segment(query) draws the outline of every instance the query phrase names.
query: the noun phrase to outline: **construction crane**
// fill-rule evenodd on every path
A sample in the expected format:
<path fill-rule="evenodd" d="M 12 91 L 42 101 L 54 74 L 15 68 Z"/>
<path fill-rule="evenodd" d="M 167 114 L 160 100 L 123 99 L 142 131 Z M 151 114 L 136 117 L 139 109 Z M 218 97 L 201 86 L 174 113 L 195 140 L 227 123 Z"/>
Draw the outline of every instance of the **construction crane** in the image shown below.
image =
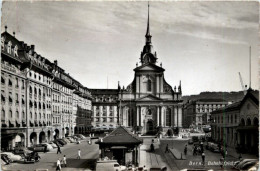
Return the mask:
<path fill-rule="evenodd" d="M 244 95 L 246 95 L 246 86 L 244 86 L 244 85 L 241 74 L 240 73 L 239 71 L 239 76 L 242 88 L 243 92 L 244 90 Z"/>

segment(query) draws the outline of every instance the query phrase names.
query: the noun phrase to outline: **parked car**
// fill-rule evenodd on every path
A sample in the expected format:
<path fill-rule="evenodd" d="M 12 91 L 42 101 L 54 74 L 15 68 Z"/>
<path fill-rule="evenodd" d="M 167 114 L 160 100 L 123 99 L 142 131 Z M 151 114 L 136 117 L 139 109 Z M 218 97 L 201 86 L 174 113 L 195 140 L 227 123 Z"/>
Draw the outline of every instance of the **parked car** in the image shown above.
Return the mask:
<path fill-rule="evenodd" d="M 63 143 L 62 145 L 57 139 L 52 142 L 58 146 L 63 147 Z"/>
<path fill-rule="evenodd" d="M 14 162 L 9 158 L 7 154 L 5 154 L 1 153 L 1 157 L 2 161 L 3 161 L 7 164 Z"/>
<path fill-rule="evenodd" d="M 211 151 L 216 153 L 220 152 L 219 149 L 218 145 L 214 143 L 210 142 L 207 142 L 206 149 L 210 150 Z"/>
<path fill-rule="evenodd" d="M 67 138 L 71 143 L 75 143 L 77 141 L 72 137 L 67 137 Z"/>
<path fill-rule="evenodd" d="M 47 151 L 51 151 L 53 149 L 52 145 L 51 145 L 48 143 L 42 143 L 42 144 L 47 146 Z"/>
<path fill-rule="evenodd" d="M 234 166 L 235 169 L 242 170 L 242 168 L 247 166 L 248 164 L 252 166 L 254 165 L 255 163 L 256 165 L 258 160 L 256 159 L 244 159 L 240 161 L 235 163 Z M 253 165 L 251 165 L 252 163 Z"/>
<path fill-rule="evenodd" d="M 70 143 L 70 142 L 67 138 L 62 138 L 62 141 L 63 139 L 66 143 Z"/>
<path fill-rule="evenodd" d="M 62 139 L 57 139 L 58 142 L 63 145 L 63 146 L 67 144 L 67 142 Z"/>
<path fill-rule="evenodd" d="M 194 143 L 192 139 L 189 139 L 188 142 L 188 144 L 193 144 Z"/>
<path fill-rule="evenodd" d="M 115 160 L 106 160 L 102 161 L 97 161 L 96 170 L 97 171 L 105 171 L 103 170 L 110 171 L 122 171 L 126 170 L 126 167 L 121 165 L 119 165 L 119 163 Z"/>
<path fill-rule="evenodd" d="M 0 154 L 5 154 L 9 157 L 7 158 L 11 158 L 9 159 L 14 162 L 17 161 L 21 161 L 22 159 L 23 158 L 19 155 L 16 155 L 11 152 L 3 152 Z"/>
<path fill-rule="evenodd" d="M 56 144 L 53 142 L 48 143 L 54 148 L 57 148 L 57 144 Z"/>
<path fill-rule="evenodd" d="M 14 154 L 17 154 L 22 156 L 23 157 L 27 154 L 32 152 L 32 151 L 25 147 L 18 147 L 14 148 Z"/>
<path fill-rule="evenodd" d="M 49 151 L 48 148 L 49 147 L 45 144 L 37 144 L 35 145 L 34 145 L 28 148 L 29 149 L 35 152 L 44 152 L 46 145 L 47 147 L 47 151 Z"/>

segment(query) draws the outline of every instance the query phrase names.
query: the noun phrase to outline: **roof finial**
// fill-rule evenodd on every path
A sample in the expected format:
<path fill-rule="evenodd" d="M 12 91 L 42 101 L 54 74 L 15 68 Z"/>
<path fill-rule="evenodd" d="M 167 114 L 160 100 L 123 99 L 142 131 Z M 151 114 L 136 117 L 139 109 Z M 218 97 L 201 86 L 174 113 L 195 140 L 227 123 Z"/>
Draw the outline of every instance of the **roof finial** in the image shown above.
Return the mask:
<path fill-rule="evenodd" d="M 149 23 L 149 0 L 148 2 L 148 15 L 147 28 L 146 36 L 150 36 L 150 32 Z"/>
<path fill-rule="evenodd" d="M 7 25 L 5 25 L 5 32 L 7 32 Z"/>
<path fill-rule="evenodd" d="M 13 32 L 13 36 L 15 37 L 15 32 Z"/>

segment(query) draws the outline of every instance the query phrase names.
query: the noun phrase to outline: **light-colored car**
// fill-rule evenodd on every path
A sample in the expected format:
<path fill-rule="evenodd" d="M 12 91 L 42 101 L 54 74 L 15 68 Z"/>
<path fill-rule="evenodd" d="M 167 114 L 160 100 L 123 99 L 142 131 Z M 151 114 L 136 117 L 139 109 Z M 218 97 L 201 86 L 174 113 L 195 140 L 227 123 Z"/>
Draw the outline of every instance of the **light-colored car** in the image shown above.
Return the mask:
<path fill-rule="evenodd" d="M 65 142 L 70 143 L 70 141 L 66 138 L 62 138 Z"/>
<path fill-rule="evenodd" d="M 41 143 L 47 145 L 47 151 L 51 151 L 53 149 L 52 145 L 51 145 L 48 143 Z"/>
<path fill-rule="evenodd" d="M 51 142 L 49 143 L 53 148 L 57 148 L 57 145 L 55 143 Z"/>
<path fill-rule="evenodd" d="M 16 155 L 11 152 L 3 152 L 0 154 L 6 154 L 11 160 L 15 162 L 16 161 L 21 161 L 22 159 L 23 158 L 19 155 Z"/>
<path fill-rule="evenodd" d="M 96 170 L 97 171 L 102 171 L 106 170 L 107 171 L 126 171 L 126 167 L 125 166 L 119 165 L 119 163 L 115 160 L 105 160 L 103 161 L 97 161 Z"/>

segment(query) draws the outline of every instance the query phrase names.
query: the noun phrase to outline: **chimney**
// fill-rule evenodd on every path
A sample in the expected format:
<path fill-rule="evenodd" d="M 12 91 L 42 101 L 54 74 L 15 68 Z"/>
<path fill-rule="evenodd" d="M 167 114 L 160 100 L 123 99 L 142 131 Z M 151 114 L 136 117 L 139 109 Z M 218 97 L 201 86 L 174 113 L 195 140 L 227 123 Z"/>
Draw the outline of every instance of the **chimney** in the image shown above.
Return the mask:
<path fill-rule="evenodd" d="M 54 60 L 54 64 L 57 66 L 58 65 L 57 60 Z"/>
<path fill-rule="evenodd" d="M 34 52 L 35 46 L 35 45 L 31 45 L 31 48 Z"/>

